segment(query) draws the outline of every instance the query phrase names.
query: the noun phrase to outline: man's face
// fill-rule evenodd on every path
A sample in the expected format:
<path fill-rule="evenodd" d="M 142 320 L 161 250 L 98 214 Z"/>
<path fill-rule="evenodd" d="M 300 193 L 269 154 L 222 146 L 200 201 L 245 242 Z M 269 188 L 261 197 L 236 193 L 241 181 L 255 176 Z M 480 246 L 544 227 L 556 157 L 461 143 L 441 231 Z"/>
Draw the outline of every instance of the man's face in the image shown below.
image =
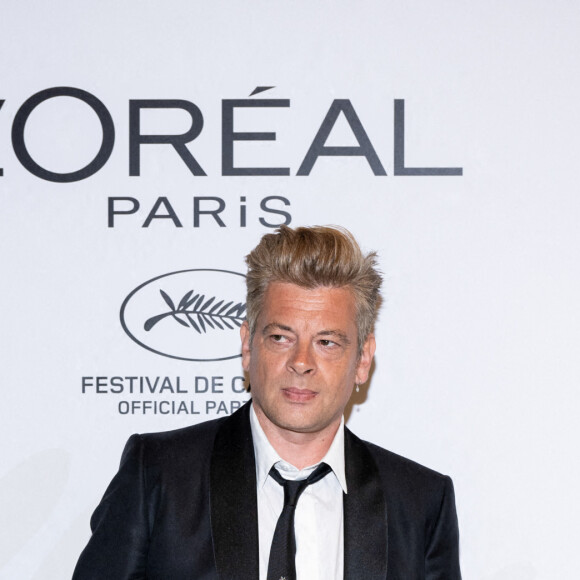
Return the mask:
<path fill-rule="evenodd" d="M 247 322 L 241 328 L 243 369 L 249 373 L 253 405 L 264 428 L 274 428 L 301 433 L 316 433 L 336 429 L 355 384 L 366 382 L 375 348 L 374 337 L 370 336 L 364 345 L 362 355 L 358 358 L 355 300 L 350 290 L 343 288 L 327 288 L 305 289 L 290 283 L 272 282 L 266 291 L 262 310 L 257 321 L 255 334 L 251 344 Z"/>

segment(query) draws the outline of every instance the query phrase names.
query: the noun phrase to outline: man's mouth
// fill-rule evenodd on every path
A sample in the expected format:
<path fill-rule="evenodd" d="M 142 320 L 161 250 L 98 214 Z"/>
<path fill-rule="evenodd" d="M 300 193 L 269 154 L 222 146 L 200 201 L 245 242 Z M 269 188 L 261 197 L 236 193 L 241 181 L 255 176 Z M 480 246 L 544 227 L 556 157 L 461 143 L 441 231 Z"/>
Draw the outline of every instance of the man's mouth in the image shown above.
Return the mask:
<path fill-rule="evenodd" d="M 309 389 L 292 387 L 282 388 L 282 391 L 286 399 L 292 402 L 307 402 L 315 398 L 318 393 Z"/>

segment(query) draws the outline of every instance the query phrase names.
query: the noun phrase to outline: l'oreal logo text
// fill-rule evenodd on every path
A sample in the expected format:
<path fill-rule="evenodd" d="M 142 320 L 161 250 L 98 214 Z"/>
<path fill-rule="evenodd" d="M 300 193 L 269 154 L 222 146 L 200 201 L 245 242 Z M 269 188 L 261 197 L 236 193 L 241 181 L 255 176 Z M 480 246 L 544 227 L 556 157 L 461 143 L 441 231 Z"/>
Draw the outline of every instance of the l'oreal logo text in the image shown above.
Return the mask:
<path fill-rule="evenodd" d="M 23 103 L 15 114 L 12 125 L 12 143 L 15 155 L 23 167 L 32 174 L 43 180 L 64 183 L 76 182 L 92 176 L 106 164 L 112 154 L 115 142 L 115 125 L 108 109 L 100 99 L 86 90 L 70 87 L 52 87 L 34 94 Z M 87 165 L 70 172 L 58 172 L 45 168 L 33 158 L 25 142 L 25 132 L 30 115 L 42 103 L 58 97 L 70 97 L 78 99 L 90 107 L 99 120 L 102 130 L 102 137 L 98 151 Z M 204 117 L 200 108 L 192 101 L 181 99 L 130 99 L 129 104 L 129 176 L 141 176 L 141 147 L 146 146 L 171 146 L 193 176 L 205 176 L 203 154 L 195 150 L 195 144 L 191 145 L 204 130 Z M 317 129 L 312 129 L 313 139 L 303 154 L 295 176 L 309 176 L 320 157 L 364 157 L 374 176 L 387 176 L 386 170 L 352 102 L 348 99 L 334 99 Z M 276 141 L 276 133 L 269 131 L 236 131 L 236 115 L 243 109 L 283 109 L 291 107 L 290 99 L 258 98 L 252 97 L 275 87 L 257 87 L 247 99 L 222 99 L 221 116 L 222 125 L 221 144 L 221 176 L 291 176 L 290 167 L 263 167 L 256 158 L 256 166 L 239 166 L 235 158 L 235 144 L 242 141 L 259 142 Z M 462 176 L 462 167 L 407 167 L 405 163 L 405 100 L 394 99 L 394 112 L 393 175 L 398 176 Z M 174 134 L 144 134 L 141 129 L 142 113 L 153 109 L 178 110 L 186 113 L 191 121 L 190 127 L 183 132 Z M 342 114 L 357 145 L 328 145 L 327 141 Z M 0 110 L 5 101 L 0 99 Z M 4 173 L 0 167 L 0 177 Z"/>

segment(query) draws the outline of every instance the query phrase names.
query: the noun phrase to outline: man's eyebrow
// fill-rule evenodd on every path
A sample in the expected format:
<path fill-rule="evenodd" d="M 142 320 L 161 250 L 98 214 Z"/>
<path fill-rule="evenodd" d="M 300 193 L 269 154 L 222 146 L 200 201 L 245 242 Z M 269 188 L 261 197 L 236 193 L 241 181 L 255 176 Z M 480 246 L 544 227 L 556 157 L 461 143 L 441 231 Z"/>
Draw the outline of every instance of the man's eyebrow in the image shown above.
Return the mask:
<path fill-rule="evenodd" d="M 290 327 L 276 322 L 272 322 L 265 326 L 262 330 L 262 335 L 266 335 L 274 330 L 280 330 L 288 332 L 293 332 L 292 328 Z"/>
<path fill-rule="evenodd" d="M 330 329 L 326 329 L 316 333 L 315 337 L 334 337 L 347 346 L 351 344 L 351 341 L 348 337 L 343 331 L 339 330 Z M 277 322 L 273 322 L 266 325 L 262 330 L 262 335 L 264 336 L 276 330 L 288 332 L 295 332 L 292 328 L 286 325 Z"/>
<path fill-rule="evenodd" d="M 329 329 L 330 330 L 325 330 L 318 332 L 316 336 L 320 337 L 324 337 L 329 336 L 338 338 L 340 342 L 347 346 L 351 344 L 351 341 L 345 333 L 339 330 L 335 330 Z"/>

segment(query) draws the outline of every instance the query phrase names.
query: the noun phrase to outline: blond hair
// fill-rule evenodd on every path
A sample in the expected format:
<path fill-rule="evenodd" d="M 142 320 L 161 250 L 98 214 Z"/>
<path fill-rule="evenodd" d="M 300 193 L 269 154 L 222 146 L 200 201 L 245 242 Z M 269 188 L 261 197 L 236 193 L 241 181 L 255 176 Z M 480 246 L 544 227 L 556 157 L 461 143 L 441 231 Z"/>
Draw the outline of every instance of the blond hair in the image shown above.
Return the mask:
<path fill-rule="evenodd" d="M 359 355 L 365 341 L 373 329 L 379 307 L 382 278 L 377 269 L 377 256 L 375 251 L 364 255 L 352 234 L 344 228 L 336 226 L 321 226 L 290 228 L 282 225 L 276 232 L 264 235 L 258 245 L 245 257 L 248 267 L 247 280 L 247 318 L 252 339 L 267 287 L 272 282 L 286 282 L 310 289 L 320 287 L 349 288 L 355 297 Z"/>

